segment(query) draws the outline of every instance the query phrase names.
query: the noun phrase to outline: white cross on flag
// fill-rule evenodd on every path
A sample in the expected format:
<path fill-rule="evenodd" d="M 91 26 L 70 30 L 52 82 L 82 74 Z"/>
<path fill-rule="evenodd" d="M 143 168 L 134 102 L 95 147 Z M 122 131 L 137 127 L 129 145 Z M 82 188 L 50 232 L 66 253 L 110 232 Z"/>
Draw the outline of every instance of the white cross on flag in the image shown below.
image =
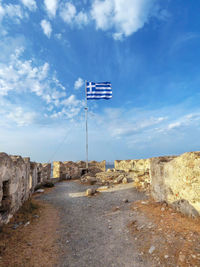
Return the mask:
<path fill-rule="evenodd" d="M 99 83 L 91 82 L 87 82 L 86 84 L 87 94 L 87 98 L 88 100 L 99 99 L 111 99 L 112 97 L 112 92 L 111 83 L 109 82 L 97 82 Z"/>

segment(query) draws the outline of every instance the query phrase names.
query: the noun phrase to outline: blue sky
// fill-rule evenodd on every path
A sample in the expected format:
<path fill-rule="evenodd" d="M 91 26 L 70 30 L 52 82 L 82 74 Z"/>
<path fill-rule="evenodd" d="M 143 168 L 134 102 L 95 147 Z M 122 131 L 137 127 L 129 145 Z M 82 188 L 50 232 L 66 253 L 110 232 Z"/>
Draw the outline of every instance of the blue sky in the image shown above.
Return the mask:
<path fill-rule="evenodd" d="M 200 2 L 195 0 L 86 0 L 82 1 L 52 0 L 37 1 L 33 0 L 0 0 L 0 130 L 1 151 L 30 157 L 34 160 L 43 162 L 55 160 L 85 160 L 84 81 L 112 81 L 113 100 L 89 101 L 89 159 L 112 161 L 116 159 L 131 159 L 183 153 L 187 151 L 200 150 L 200 77 L 199 73 L 200 57 Z"/>

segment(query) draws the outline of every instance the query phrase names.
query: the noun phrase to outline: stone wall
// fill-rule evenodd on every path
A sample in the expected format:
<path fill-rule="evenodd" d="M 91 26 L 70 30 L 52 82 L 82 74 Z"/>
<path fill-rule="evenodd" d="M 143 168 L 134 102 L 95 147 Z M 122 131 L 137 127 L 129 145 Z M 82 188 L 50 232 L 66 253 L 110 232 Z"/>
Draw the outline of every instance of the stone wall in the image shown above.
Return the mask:
<path fill-rule="evenodd" d="M 115 169 L 118 170 L 122 170 L 126 172 L 149 172 L 150 164 L 150 159 L 142 159 L 138 160 L 115 160 L 114 165 Z"/>
<path fill-rule="evenodd" d="M 76 178 L 80 178 L 84 173 L 86 169 L 86 163 L 83 161 L 74 162 L 70 161 L 61 162 L 59 161 L 54 161 L 53 164 L 53 177 L 56 178 L 66 179 L 68 178 L 72 179 Z M 89 164 L 89 170 L 104 171 L 105 171 L 106 167 L 106 161 L 97 162 L 95 161 L 90 161 Z"/>
<path fill-rule="evenodd" d="M 158 201 L 165 201 L 183 213 L 193 217 L 200 215 L 200 152 L 190 152 L 181 155 L 175 158 L 164 158 L 166 157 L 155 158 L 151 160 L 150 167 L 151 193 L 154 199 Z"/>
<path fill-rule="evenodd" d="M 10 156 L 5 153 L 0 153 L 0 224 L 8 222 L 13 215 L 20 207 L 23 203 L 25 201 L 29 198 L 31 194 L 34 190 L 37 185 L 41 183 L 45 180 L 50 179 L 51 164 L 43 164 L 32 162 L 30 162 L 30 158 L 23 158 L 19 156 Z"/>
<path fill-rule="evenodd" d="M 160 202 L 164 201 L 184 214 L 194 217 L 200 215 L 200 152 L 190 152 L 177 156 L 168 156 L 137 160 L 120 160 L 115 161 L 115 170 L 124 171 L 133 178 L 135 187 L 144 191 L 148 191 L 155 200 Z"/>

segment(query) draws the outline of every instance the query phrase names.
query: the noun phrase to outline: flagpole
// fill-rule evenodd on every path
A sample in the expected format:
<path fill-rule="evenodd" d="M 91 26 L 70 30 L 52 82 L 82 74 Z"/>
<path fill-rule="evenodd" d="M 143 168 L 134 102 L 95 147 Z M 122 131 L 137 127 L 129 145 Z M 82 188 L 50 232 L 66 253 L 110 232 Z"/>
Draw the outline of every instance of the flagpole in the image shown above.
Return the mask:
<path fill-rule="evenodd" d="M 85 115 L 86 131 L 86 168 L 88 171 L 88 113 L 87 98 L 87 81 L 85 81 L 85 98 L 86 96 L 85 103 Z"/>

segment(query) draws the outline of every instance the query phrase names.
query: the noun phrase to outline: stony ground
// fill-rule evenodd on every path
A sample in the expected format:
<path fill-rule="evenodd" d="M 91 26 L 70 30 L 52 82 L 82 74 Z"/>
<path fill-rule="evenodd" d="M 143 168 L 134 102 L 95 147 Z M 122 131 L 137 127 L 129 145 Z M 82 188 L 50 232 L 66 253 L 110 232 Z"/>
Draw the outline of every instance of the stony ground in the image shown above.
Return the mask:
<path fill-rule="evenodd" d="M 78 181 L 69 181 L 67 182 L 57 183 L 55 188 L 46 193 L 35 196 L 36 201 L 44 207 L 35 213 L 40 215 L 38 216 L 31 214 L 30 224 L 26 225 L 27 218 L 17 229 L 13 229 L 14 221 L 6 228 L 11 229 L 12 234 L 5 232 L 0 235 L 0 266 L 22 266 L 33 267 L 37 266 L 78 267 L 102 267 L 113 267 L 200 267 L 200 219 L 192 220 L 174 211 L 164 203 L 157 203 L 153 202 L 142 193 L 133 188 L 133 183 L 116 185 L 93 196 L 89 197 L 84 196 L 87 188 L 95 188 L 95 186 L 83 185 Z"/>
<path fill-rule="evenodd" d="M 81 267 L 96 266 L 101 267 L 120 266 L 130 266 L 139 267 L 152 266 L 149 259 L 144 259 L 140 256 L 135 248 L 135 242 L 133 237 L 130 233 L 128 226 L 134 218 L 131 209 L 132 202 L 145 198 L 144 194 L 134 190 L 131 184 L 124 185 L 120 185 L 91 197 L 86 197 L 85 192 L 88 187 L 80 184 L 79 182 L 65 182 L 57 184 L 56 189 L 47 195 L 43 195 L 42 198 L 57 207 L 60 211 L 61 222 L 59 246 L 62 252 L 61 259 L 57 266 Z M 127 198 L 128 202 L 125 201 Z"/>

